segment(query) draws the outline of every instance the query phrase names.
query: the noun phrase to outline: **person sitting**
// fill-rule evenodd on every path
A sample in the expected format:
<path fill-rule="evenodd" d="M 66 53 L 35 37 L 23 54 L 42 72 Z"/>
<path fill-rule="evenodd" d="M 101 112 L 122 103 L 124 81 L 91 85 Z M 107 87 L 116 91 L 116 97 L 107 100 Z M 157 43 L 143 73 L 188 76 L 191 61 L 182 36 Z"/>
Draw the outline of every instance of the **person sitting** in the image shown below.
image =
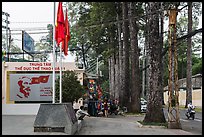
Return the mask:
<path fill-rule="evenodd" d="M 85 111 L 84 110 L 84 106 L 80 106 L 80 109 L 78 111 L 77 109 L 76 116 L 78 120 L 83 120 L 85 116 L 89 116 L 90 118 L 90 115 Z"/>
<path fill-rule="evenodd" d="M 188 107 L 187 113 L 190 113 L 191 110 L 194 109 L 194 105 L 193 107 L 192 102 L 189 102 Z"/>
<path fill-rule="evenodd" d="M 113 102 L 110 107 L 110 116 L 113 112 L 116 116 L 118 112 L 118 107 L 115 102 L 115 100 L 113 100 Z"/>

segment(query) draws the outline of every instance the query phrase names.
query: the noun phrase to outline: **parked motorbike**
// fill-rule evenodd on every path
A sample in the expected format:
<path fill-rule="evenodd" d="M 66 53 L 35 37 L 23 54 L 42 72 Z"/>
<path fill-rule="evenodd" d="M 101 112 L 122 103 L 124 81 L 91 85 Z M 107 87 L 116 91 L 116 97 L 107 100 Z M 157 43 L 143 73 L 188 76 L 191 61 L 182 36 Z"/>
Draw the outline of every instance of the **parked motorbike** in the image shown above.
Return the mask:
<path fill-rule="evenodd" d="M 119 110 L 118 108 L 119 107 L 115 105 L 111 105 L 109 110 L 109 114 L 112 115 L 114 113 L 116 115 L 117 115 Z"/>
<path fill-rule="evenodd" d="M 193 121 L 195 117 L 195 107 L 193 106 L 187 110 L 186 115 L 188 119 L 191 118 L 192 118 Z"/>

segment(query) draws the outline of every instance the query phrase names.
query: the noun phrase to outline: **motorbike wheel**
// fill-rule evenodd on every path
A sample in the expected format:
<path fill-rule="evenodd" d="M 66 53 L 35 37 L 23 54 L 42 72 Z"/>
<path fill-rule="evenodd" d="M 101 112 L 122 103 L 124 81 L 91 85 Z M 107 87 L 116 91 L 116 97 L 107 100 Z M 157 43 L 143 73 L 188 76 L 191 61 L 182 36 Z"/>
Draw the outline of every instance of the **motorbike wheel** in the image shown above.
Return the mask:
<path fill-rule="evenodd" d="M 193 113 L 192 118 L 193 121 L 195 117 L 195 116 Z"/>
<path fill-rule="evenodd" d="M 187 119 L 189 119 L 189 115 L 187 113 L 186 115 Z"/>
<path fill-rule="evenodd" d="M 187 119 L 189 119 L 189 116 L 187 116 Z"/>

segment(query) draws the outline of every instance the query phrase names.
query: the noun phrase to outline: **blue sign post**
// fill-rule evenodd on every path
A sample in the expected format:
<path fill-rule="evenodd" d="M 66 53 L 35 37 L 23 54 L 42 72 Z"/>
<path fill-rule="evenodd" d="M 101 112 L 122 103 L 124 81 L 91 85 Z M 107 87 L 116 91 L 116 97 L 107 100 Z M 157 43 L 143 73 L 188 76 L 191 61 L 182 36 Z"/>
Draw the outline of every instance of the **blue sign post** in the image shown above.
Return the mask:
<path fill-rule="evenodd" d="M 34 52 L 34 40 L 33 39 L 27 32 L 23 31 L 22 32 L 22 42 L 23 40 L 22 46 L 22 50 L 28 53 L 29 54 L 31 53 L 29 52 Z"/>
<path fill-rule="evenodd" d="M 34 57 L 32 54 L 30 53 L 34 52 L 34 40 L 33 39 L 27 32 L 23 31 L 22 32 L 22 50 L 24 51 L 31 56 Z M 23 61 L 24 59 L 24 53 L 23 55 Z M 34 61 L 34 59 L 33 57 L 33 61 Z"/>

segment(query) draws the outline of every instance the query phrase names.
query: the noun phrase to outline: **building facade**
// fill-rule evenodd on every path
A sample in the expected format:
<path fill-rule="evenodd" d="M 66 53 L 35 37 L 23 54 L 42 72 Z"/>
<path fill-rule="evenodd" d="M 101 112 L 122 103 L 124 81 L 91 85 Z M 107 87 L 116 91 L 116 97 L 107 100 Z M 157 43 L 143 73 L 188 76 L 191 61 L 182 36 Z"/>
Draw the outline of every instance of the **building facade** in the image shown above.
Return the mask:
<path fill-rule="evenodd" d="M 192 104 L 198 107 L 202 107 L 202 74 L 197 74 L 193 76 L 192 77 Z M 178 80 L 179 90 L 179 105 L 181 106 L 185 106 L 186 100 L 186 78 L 185 78 Z M 164 89 L 164 103 L 167 104 L 168 104 L 168 87 L 167 85 Z"/>

